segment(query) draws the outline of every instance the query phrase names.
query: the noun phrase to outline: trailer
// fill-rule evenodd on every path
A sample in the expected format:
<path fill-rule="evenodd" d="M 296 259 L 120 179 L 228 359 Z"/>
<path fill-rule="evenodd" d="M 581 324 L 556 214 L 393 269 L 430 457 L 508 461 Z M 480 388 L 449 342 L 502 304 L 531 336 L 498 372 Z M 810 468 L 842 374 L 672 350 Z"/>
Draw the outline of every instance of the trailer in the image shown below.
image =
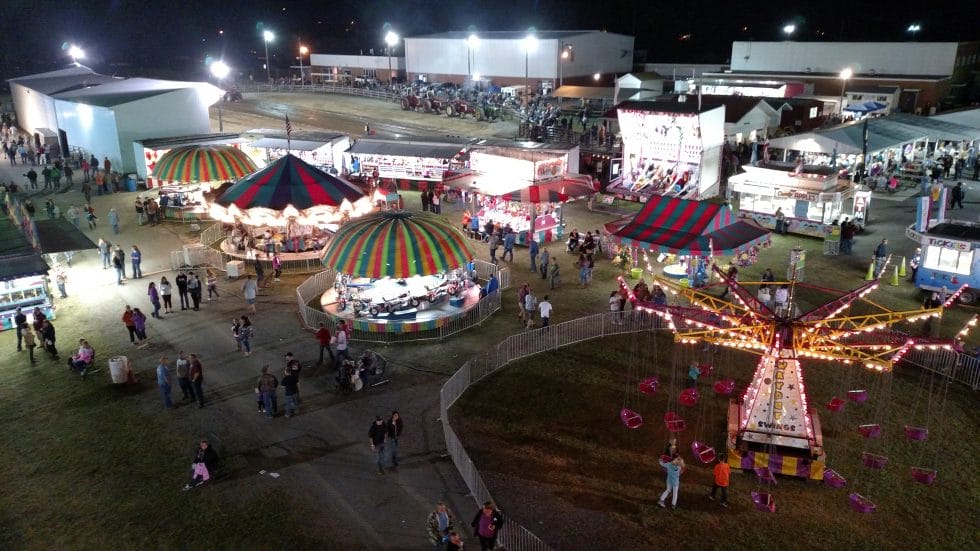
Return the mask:
<path fill-rule="evenodd" d="M 921 257 L 920 266 L 915 271 L 914 282 L 916 287 L 928 291 L 952 293 L 967 285 L 959 297 L 960 302 L 967 304 L 975 303 L 980 297 L 980 256 L 976 253 L 980 245 L 980 223 L 955 220 L 946 220 L 939 222 L 933 220 L 931 226 L 924 231 L 917 230 L 913 224 L 906 232 L 909 238 L 919 243 L 921 248 Z"/>

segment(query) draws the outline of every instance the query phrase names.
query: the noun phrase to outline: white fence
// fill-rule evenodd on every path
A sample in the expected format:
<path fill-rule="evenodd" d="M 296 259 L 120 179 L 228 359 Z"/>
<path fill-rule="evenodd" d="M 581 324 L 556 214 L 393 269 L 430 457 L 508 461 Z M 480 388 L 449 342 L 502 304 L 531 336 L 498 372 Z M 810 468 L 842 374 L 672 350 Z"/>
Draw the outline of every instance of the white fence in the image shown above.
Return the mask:
<path fill-rule="evenodd" d="M 242 93 L 257 92 L 312 92 L 342 94 L 378 99 L 384 101 L 394 101 L 401 96 L 387 89 L 375 89 L 329 84 L 307 84 L 303 85 L 295 84 L 238 84 L 238 88 Z"/>
<path fill-rule="evenodd" d="M 951 350 L 940 349 L 934 350 L 917 350 L 913 349 L 902 358 L 902 362 L 906 362 L 915 366 L 932 371 L 964 384 L 975 390 L 980 390 L 980 360 L 974 357 Z"/>
<path fill-rule="evenodd" d="M 386 332 L 369 331 L 355 328 L 348 335 L 351 341 L 385 344 L 415 341 L 440 340 L 480 324 L 494 313 L 500 309 L 502 292 L 498 292 L 479 300 L 477 306 L 440 320 L 440 325 L 429 329 L 415 330 L 415 321 L 402 322 L 392 321 L 386 322 Z M 332 270 L 324 270 L 307 279 L 296 288 L 297 305 L 300 316 L 305 327 L 314 331 L 321 323 L 332 330 L 335 324 L 335 318 L 325 313 L 319 305 L 321 295 L 333 286 L 335 274 Z"/>

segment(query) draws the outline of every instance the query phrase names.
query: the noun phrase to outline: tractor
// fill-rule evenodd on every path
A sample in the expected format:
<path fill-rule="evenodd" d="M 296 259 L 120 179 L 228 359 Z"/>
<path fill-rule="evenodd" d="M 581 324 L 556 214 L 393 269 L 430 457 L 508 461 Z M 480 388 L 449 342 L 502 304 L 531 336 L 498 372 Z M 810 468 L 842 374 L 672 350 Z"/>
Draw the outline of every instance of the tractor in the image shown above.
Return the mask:
<path fill-rule="evenodd" d="M 401 98 L 401 106 L 403 110 L 407 110 L 418 111 L 423 108 L 423 101 L 417 96 L 413 94 L 407 94 Z"/>
<path fill-rule="evenodd" d="M 422 101 L 422 107 L 425 113 L 439 113 L 443 112 L 446 106 L 447 102 L 445 99 L 430 95 L 431 96 Z"/>
<path fill-rule="evenodd" d="M 444 109 L 445 112 L 448 117 L 458 116 L 463 118 L 468 114 L 478 118 L 478 113 L 476 109 L 464 100 L 459 99 L 455 99 L 448 102 Z"/>
<path fill-rule="evenodd" d="M 476 117 L 478 121 L 492 122 L 501 118 L 501 108 L 485 101 L 482 105 L 476 108 Z"/>

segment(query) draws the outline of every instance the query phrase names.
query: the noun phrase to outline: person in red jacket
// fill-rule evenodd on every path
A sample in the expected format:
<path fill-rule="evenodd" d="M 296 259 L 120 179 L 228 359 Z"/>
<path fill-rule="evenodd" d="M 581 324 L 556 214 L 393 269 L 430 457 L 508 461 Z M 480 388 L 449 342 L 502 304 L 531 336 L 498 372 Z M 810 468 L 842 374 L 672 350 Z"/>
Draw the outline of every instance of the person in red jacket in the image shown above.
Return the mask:
<path fill-rule="evenodd" d="M 324 357 L 324 349 L 328 353 L 331 359 L 331 365 L 335 364 L 336 360 L 331 347 L 331 331 L 324 325 L 326 324 L 320 321 L 319 327 L 315 334 L 315 338 L 318 340 L 319 346 L 319 359 L 318 364 L 322 366 Z"/>

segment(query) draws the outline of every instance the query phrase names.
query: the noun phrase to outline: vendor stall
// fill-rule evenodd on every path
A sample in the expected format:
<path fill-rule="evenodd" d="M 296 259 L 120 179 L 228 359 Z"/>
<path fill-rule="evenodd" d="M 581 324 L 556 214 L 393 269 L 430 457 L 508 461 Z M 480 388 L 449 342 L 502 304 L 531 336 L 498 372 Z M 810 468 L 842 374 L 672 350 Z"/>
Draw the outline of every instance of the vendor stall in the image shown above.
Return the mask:
<path fill-rule="evenodd" d="M 867 218 L 871 192 L 861 193 L 859 202 L 854 183 L 839 178 L 837 169 L 827 166 L 815 166 L 771 161 L 767 164 L 758 166 L 744 165 L 745 173 L 730 177 L 728 184 L 739 207 L 739 217 L 751 219 L 763 227 L 776 228 L 777 210 L 785 217 L 783 223 L 784 231 L 822 238 L 831 233 L 831 228 L 848 216 L 861 226 Z"/>
<path fill-rule="evenodd" d="M 657 195 L 698 199 L 713 197 L 719 193 L 724 136 L 725 106 L 703 106 L 691 99 L 683 102 L 628 101 L 620 103 L 616 108 L 623 144 L 622 172 L 610 181 L 606 191 L 625 199 L 644 202 Z"/>
<path fill-rule="evenodd" d="M 397 189 L 428 189 L 426 182 L 442 182 L 443 174 L 448 170 L 457 170 L 467 167 L 463 158 L 468 143 L 433 142 L 416 140 L 397 140 L 359 139 L 344 154 L 344 168 L 352 181 L 366 181 L 372 184 L 378 184 L 380 180 L 387 180 L 396 184 Z"/>
<path fill-rule="evenodd" d="M 344 155 L 351 145 L 351 138 L 345 134 L 307 131 L 292 132 L 288 137 L 282 130 L 254 129 L 243 133 L 243 137 L 251 141 L 241 148 L 253 158 L 262 158 L 271 163 L 287 154 L 295 155 L 307 163 L 331 174 L 338 174 L 345 170 Z"/>
<path fill-rule="evenodd" d="M 47 319 L 54 319 L 55 313 L 46 275 L 50 269 L 39 253 L 40 243 L 36 225 L 20 204 L 11 201 L 8 194 L 7 201 L 9 219 L 0 219 L 0 331 L 14 328 L 13 318 L 19 307 L 27 316 L 27 323 L 33 323 L 35 309 L 39 309 Z"/>

